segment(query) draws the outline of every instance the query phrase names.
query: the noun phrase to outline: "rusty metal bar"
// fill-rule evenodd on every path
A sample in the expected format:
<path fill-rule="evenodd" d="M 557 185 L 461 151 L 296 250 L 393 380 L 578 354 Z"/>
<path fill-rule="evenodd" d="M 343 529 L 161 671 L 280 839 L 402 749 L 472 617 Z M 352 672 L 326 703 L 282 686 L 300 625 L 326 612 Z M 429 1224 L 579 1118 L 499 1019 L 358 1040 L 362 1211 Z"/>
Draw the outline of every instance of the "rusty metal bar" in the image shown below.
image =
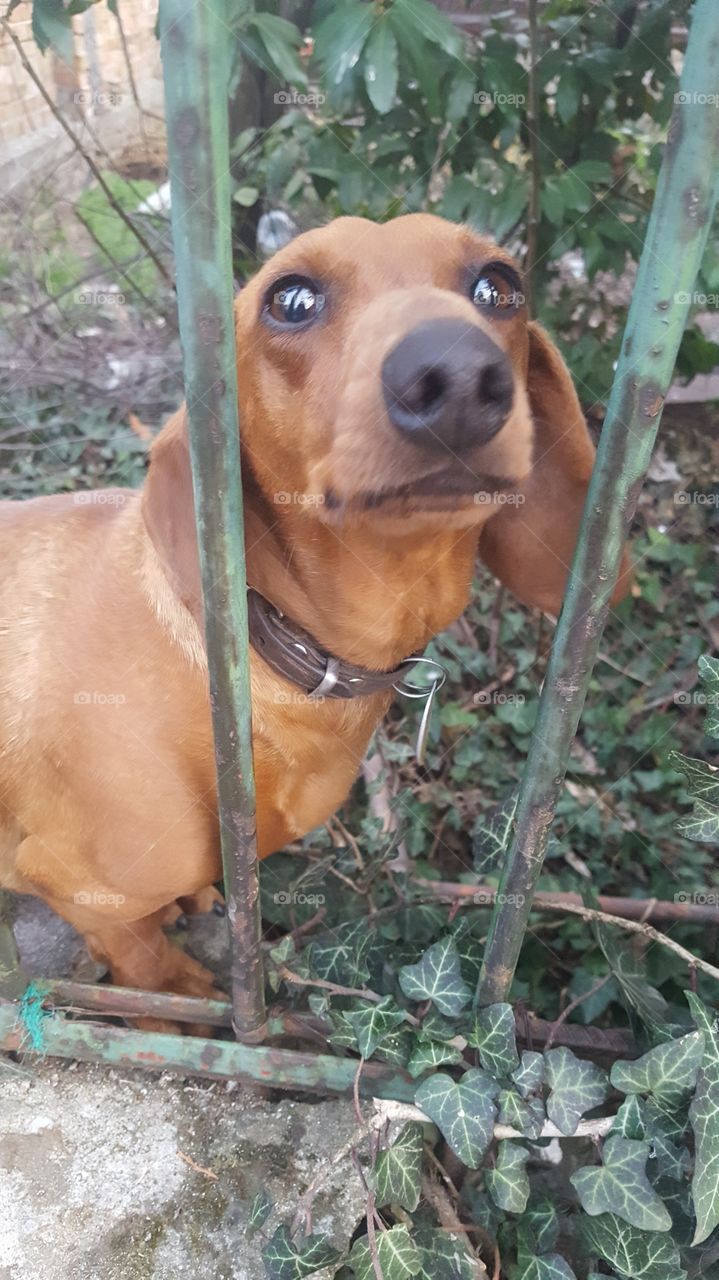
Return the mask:
<path fill-rule="evenodd" d="M 719 180 L 719 113 L 714 105 L 719 89 L 719 19 L 715 0 L 697 0 L 681 79 L 618 364 L 571 571 L 539 705 L 539 711 L 522 780 L 512 842 L 505 864 L 478 989 L 478 1001 L 483 1004 L 505 1000 L 509 993 L 543 863 L 549 831 L 564 778 L 570 747 L 578 726 L 629 527 L 650 459 L 717 199 Z"/>
<path fill-rule="evenodd" d="M 359 1060 L 273 1047 L 247 1045 L 226 1040 L 207 1040 L 197 1037 L 149 1033 L 65 1018 L 57 1013 L 42 1020 L 42 1055 L 100 1062 L 116 1067 L 135 1067 L 215 1078 L 229 1078 L 250 1084 L 262 1084 L 287 1089 L 351 1094 L 358 1072 Z M 378 1063 L 364 1063 L 358 1083 L 360 1095 L 412 1102 L 418 1085 L 409 1076 Z M 26 1029 L 18 1016 L 17 1005 L 0 1005 L 0 1050 L 19 1053 L 30 1053 Z"/>
<path fill-rule="evenodd" d="M 224 0 L 210 0 L 188 5 L 185 0 L 160 0 L 160 32 L 166 103 L 173 234 L 196 518 L 200 559 L 217 775 L 222 854 L 232 956 L 233 1025 L 238 1039 L 249 1043 L 261 1040 L 265 1032 L 264 990 L 257 863 L 246 582 L 233 307 L 228 119 L 229 27 Z"/>

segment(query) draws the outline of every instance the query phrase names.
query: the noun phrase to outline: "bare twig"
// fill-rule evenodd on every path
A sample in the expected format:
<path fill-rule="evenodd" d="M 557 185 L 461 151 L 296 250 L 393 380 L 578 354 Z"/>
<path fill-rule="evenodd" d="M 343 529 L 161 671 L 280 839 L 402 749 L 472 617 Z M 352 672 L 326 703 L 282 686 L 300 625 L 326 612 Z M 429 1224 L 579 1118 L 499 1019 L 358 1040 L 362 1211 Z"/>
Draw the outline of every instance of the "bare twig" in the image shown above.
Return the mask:
<path fill-rule="evenodd" d="M 209 1180 L 214 1181 L 218 1181 L 218 1175 L 212 1170 L 206 1167 L 200 1165 L 189 1155 L 178 1149 L 177 1152 L 178 1157 L 182 1160 L 194 1171 L 201 1174 Z"/>
<path fill-rule="evenodd" d="M 559 1028 L 568 1018 L 572 1012 L 586 1000 L 600 990 L 613 978 L 613 974 L 609 972 L 588 990 L 582 993 L 572 1000 L 560 1014 L 552 1025 L 545 1047 L 545 1052 L 552 1048 Z"/>
<path fill-rule="evenodd" d="M 465 1237 L 467 1246 L 470 1251 L 478 1269 L 477 1274 L 478 1279 L 487 1275 L 486 1268 L 478 1258 L 470 1242 L 466 1237 L 471 1229 L 465 1226 L 458 1217 L 444 1188 L 439 1183 L 426 1174 L 422 1180 L 422 1191 L 426 1200 L 434 1209 L 441 1226 L 450 1233 Z"/>
<path fill-rule="evenodd" d="M 355 988 L 347 987 L 321 979 L 311 979 L 300 976 L 282 964 L 277 971 L 279 977 L 294 985 L 316 987 L 330 992 L 335 995 L 357 997 L 378 1004 L 384 997 L 375 992 L 365 988 Z"/>
<path fill-rule="evenodd" d="M 598 900 L 600 909 L 628 921 L 643 922 L 645 918 L 688 923 L 719 923 L 719 907 L 702 904 L 682 903 L 639 898 L 625 898 L 600 895 Z M 450 902 L 458 898 L 466 905 L 491 905 L 498 891 L 496 887 L 477 883 L 458 883 L 417 878 L 412 883 L 431 897 Z M 583 906 L 580 895 L 570 893 L 553 893 L 538 891 L 534 897 L 533 908 L 538 910 L 559 911 L 565 906 L 568 910 Z"/>
<path fill-rule="evenodd" d="M 556 909 L 568 912 L 588 921 L 596 921 L 603 924 L 609 924 L 643 937 L 670 950 L 684 960 L 691 968 L 698 969 L 719 981 L 719 969 L 700 958 L 647 923 L 624 919 L 624 918 L 581 906 L 564 903 L 557 905 Z M 544 902 L 544 908 L 550 910 L 554 909 L 550 902 Z"/>
<path fill-rule="evenodd" d="M 386 1119 L 392 1121 L 411 1121 L 425 1124 L 434 1122 L 427 1115 L 414 1105 L 391 1100 L 374 1098 L 372 1103 Z M 611 1130 L 616 1116 L 609 1115 L 594 1119 L 580 1122 L 573 1138 L 597 1136 L 603 1136 Z M 508 1125 L 497 1123 L 494 1127 L 494 1138 L 498 1140 L 523 1138 L 521 1132 Z M 566 1137 L 551 1121 L 545 1121 L 540 1136 L 543 1138 Z"/>

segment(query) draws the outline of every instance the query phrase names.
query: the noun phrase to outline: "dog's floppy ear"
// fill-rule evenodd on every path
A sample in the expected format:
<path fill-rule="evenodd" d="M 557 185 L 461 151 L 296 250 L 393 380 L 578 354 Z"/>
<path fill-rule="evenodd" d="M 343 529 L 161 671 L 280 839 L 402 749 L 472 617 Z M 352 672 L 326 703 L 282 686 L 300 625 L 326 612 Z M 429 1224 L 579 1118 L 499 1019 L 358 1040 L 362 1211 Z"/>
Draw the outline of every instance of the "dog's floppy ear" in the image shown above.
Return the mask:
<path fill-rule="evenodd" d="M 171 418 L 157 437 L 152 447 L 149 468 L 142 495 L 142 509 L 146 528 L 168 578 L 176 594 L 202 626 L 202 593 L 196 532 L 190 455 L 183 407 Z"/>
<path fill-rule="evenodd" d="M 518 503 L 507 503 L 485 524 L 478 547 L 482 558 L 495 575 L 524 603 L 555 615 L 559 613 L 593 465 L 595 452 L 574 386 L 562 357 L 543 329 L 537 323 L 530 323 L 527 386 L 534 427 L 533 467 L 519 488 Z M 630 570 L 626 554 L 612 601 L 622 599 L 629 587 Z"/>

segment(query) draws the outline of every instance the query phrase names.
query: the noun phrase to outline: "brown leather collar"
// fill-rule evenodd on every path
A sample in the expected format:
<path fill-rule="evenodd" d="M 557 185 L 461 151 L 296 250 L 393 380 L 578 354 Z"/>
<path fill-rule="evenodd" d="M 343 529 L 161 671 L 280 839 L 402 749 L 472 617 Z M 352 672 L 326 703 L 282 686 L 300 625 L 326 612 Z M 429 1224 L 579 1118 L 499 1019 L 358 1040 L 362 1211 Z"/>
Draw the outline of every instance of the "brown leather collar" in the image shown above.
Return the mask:
<path fill-rule="evenodd" d="M 253 588 L 248 588 L 249 637 L 252 645 L 274 672 L 298 686 L 310 697 L 348 698 L 388 691 L 404 678 L 419 656 L 414 655 L 404 660 L 391 671 L 383 672 L 372 671 L 337 658 L 320 647 L 309 633 L 289 619 Z"/>

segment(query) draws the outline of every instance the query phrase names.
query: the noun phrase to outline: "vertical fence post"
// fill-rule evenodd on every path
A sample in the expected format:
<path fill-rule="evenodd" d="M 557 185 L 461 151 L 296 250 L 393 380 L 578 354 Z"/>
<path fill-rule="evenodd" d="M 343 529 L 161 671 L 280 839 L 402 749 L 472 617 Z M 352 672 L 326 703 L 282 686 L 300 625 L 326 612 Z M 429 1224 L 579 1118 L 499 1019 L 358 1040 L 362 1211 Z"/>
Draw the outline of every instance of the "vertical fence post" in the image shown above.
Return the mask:
<path fill-rule="evenodd" d="M 478 989 L 478 1002 L 486 1004 L 507 999 L 523 940 L 572 741 L 579 722 L 623 548 L 650 459 L 716 203 L 719 178 L 719 111 L 711 99 L 719 93 L 719 16 L 716 0 L 696 0 L 684 67 L 621 350 L 572 567 L 556 633 L 520 790 L 512 843 L 505 864 Z"/>
<path fill-rule="evenodd" d="M 173 237 L 197 528 L 199 545 L 217 775 L 222 854 L 232 957 L 233 1027 L 238 1038 L 247 1042 L 263 1039 L 265 1021 L 257 863 L 245 563 L 233 307 L 228 118 L 228 89 L 231 43 L 225 0 L 160 0 L 160 30 L 166 105 Z"/>

